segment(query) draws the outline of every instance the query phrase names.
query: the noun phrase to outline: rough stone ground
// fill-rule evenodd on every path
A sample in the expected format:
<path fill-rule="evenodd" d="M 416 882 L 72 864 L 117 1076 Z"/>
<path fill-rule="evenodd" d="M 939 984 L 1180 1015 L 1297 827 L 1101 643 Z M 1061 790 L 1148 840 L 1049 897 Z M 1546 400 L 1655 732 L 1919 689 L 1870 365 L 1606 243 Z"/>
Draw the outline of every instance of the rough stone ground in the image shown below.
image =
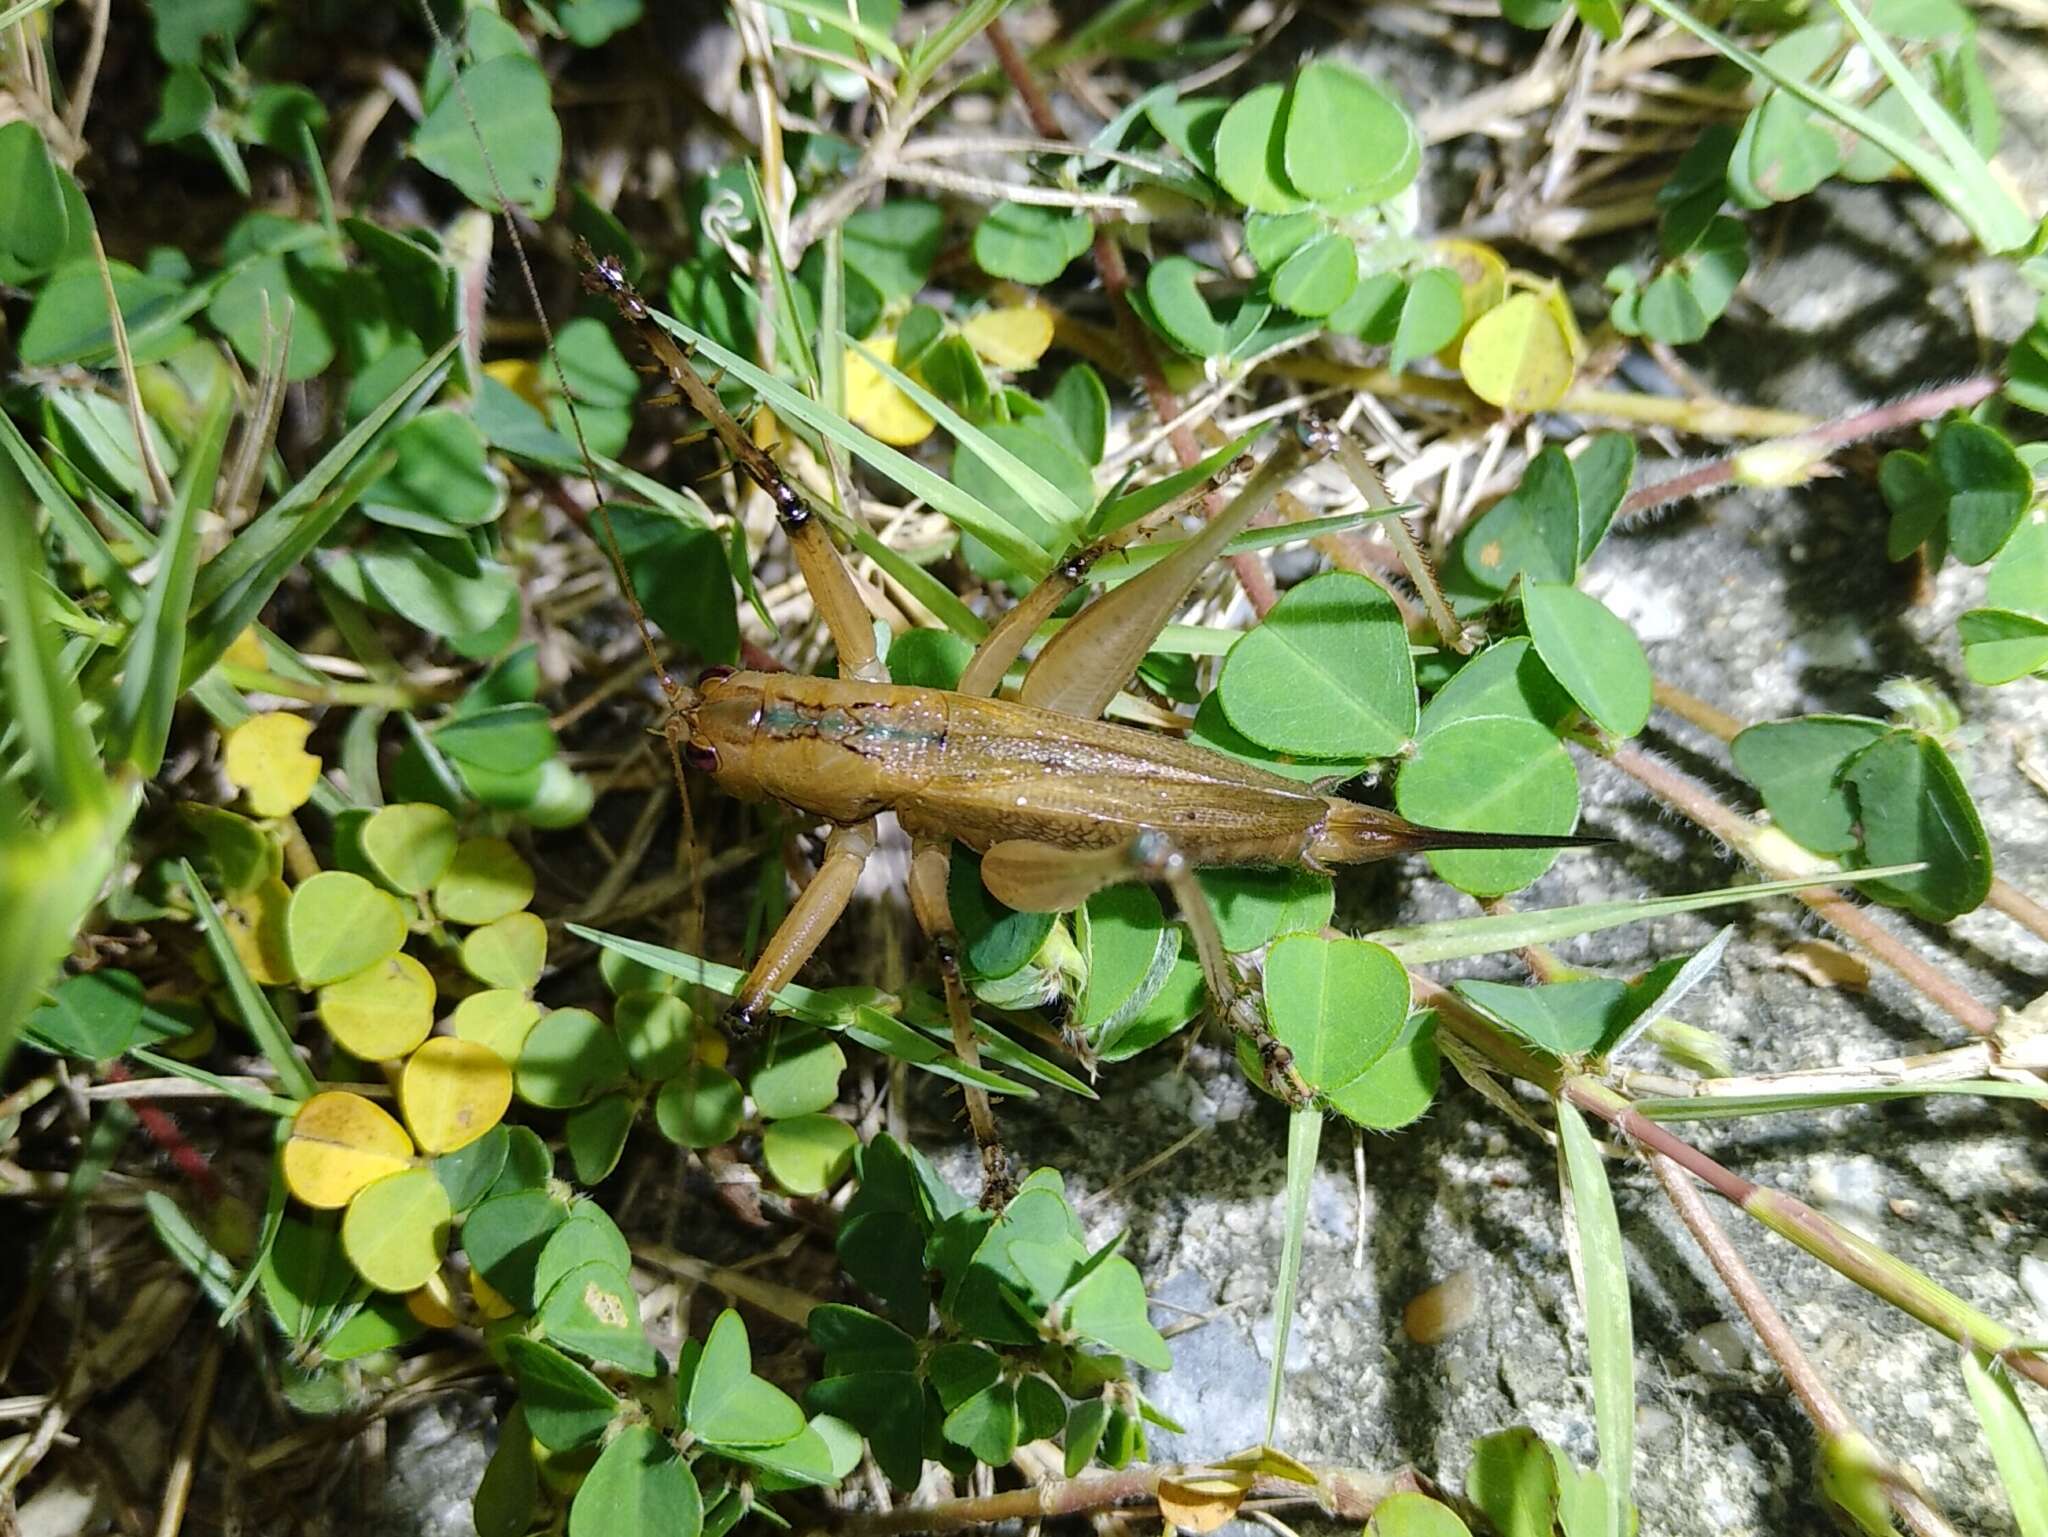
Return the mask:
<path fill-rule="evenodd" d="M 1329 1129 L 1315 1186 L 1278 1443 L 1303 1457 L 1384 1468 L 1410 1461 L 1455 1483 L 1477 1435 L 1525 1422 L 1590 1464 L 1595 1455 L 1585 1356 L 1564 1254 L 1554 1160 L 1538 1140 L 1452 1079 L 1424 1123 L 1366 1144 L 1361 1192 L 1346 1130 Z M 1951 567 L 1922 607 L 1882 556 L 1883 511 L 1868 471 L 1852 457 L 1850 476 L 1792 492 L 1732 494 L 1615 536 L 1586 584 L 1637 627 L 1659 675 L 1750 721 L 1824 709 L 1883 714 L 1873 688 L 1900 673 L 1930 679 L 1958 700 L 1971 735 L 1960 755 L 2007 878 L 2048 899 L 2048 805 L 2015 767 L 2018 754 L 2048 754 L 2048 684 L 1978 690 L 1961 677 L 1952 623 L 1982 578 Z M 1108 1074 L 1099 1108 L 1042 1107 L 1007 1122 L 1024 1157 L 1062 1167 L 1097 1239 L 1123 1228 L 1167 1322 L 1184 1318 L 1173 1369 L 1146 1388 L 1188 1433 L 1154 1438 L 1161 1459 L 1218 1455 L 1261 1439 L 1282 1184 L 1283 1119 L 1207 1046 Z M 1688 359 L 1727 398 L 1816 412 L 1843 412 L 1986 365 L 2003 349 L 1971 328 L 1970 285 L 2000 341 L 2017 327 L 2031 298 L 2012 280 L 1956 260 L 1958 229 L 1925 197 L 1895 190 L 1833 189 L 1756 223 L 1760 253 L 1742 303 Z M 1646 1534 L 1787 1534 L 1831 1529 L 1812 1489 L 1813 1435 L 1782 1385 L 1643 1170 L 1617 1165 L 1614 1176 L 1629 1248 L 1640 1394 L 1638 1488 Z M 1817 1203 L 2024 1332 L 2048 1327 L 2016 1279 L 2022 1256 L 2048 1253 L 2041 1128 L 2032 1110 L 1938 1100 L 1690 1130 L 1697 1143 L 1742 1172 Z M 1737 1244 L 1865 1429 L 1919 1474 L 1962 1532 L 2010 1530 L 1948 1343 L 1725 1211 Z M 1802 908 L 1783 902 L 1625 929 L 1567 946 L 1568 959 L 1627 970 L 1702 944 L 1722 921 L 1738 929 L 1723 972 L 1687 1001 L 1687 1018 L 1724 1036 L 1739 1072 L 1886 1058 L 1957 1041 L 1961 1030 L 1880 972 L 1867 993 L 1818 989 L 1774 963 L 1788 944 L 1815 933 Z M 1622 848 L 1567 860 L 1519 900 L 1527 907 L 1701 888 L 1737 877 L 1736 863 L 1615 770 L 1582 759 L 1591 828 L 1623 838 Z M 383 1521 L 392 1532 L 462 1531 L 489 1420 L 459 1398 L 393 1424 Z M 2016 1005 L 2048 989 L 2048 948 L 1988 912 L 1939 931 L 1893 921 L 1987 999 Z M 1471 910 L 1469 902 L 1409 871 L 1365 873 L 1342 886 L 1339 922 L 1355 928 Z M 1463 1272 L 1478 1288 L 1473 1324 L 1432 1348 L 1405 1339 L 1400 1309 L 1426 1287 Z M 1660 714 L 1648 740 L 1682 767 L 1740 798 L 1715 744 Z M 925 1095 L 918 1130 L 929 1148 L 958 1137 L 949 1105 Z M 2039 177 L 2039 124 L 2010 125 L 2008 163 Z M 1125 1185 L 1122 1176 L 1198 1126 L 1207 1132 L 1164 1166 Z M 1678 469 L 1646 439 L 1639 485 Z M 970 1162 L 956 1140 L 941 1162 L 964 1187 Z"/>

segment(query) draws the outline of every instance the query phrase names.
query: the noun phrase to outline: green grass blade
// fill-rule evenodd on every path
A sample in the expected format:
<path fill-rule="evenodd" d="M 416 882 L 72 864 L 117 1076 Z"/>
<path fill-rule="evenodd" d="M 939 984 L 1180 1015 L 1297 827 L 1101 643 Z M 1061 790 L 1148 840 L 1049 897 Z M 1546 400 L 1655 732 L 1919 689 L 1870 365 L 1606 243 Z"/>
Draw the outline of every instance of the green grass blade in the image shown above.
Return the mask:
<path fill-rule="evenodd" d="M 764 0 L 774 8 L 806 17 L 844 32 L 856 39 L 864 49 L 900 69 L 905 62 L 901 51 L 887 33 L 855 17 L 844 4 L 827 4 L 824 0 Z"/>
<path fill-rule="evenodd" d="M 1947 162 L 1945 182 L 1928 181 L 1928 186 L 1962 215 L 1989 250 L 2002 253 L 2028 244 L 2036 234 L 2034 224 L 1991 173 L 1988 164 L 1951 114 L 1931 96 L 1853 0 L 1832 0 L 1837 9 L 1913 113 L 1921 127 Z"/>
<path fill-rule="evenodd" d="M 256 1247 L 230 1300 L 230 1306 L 222 1315 L 223 1327 L 240 1315 L 259 1282 L 263 1269 L 269 1262 L 282 1226 L 288 1199 L 282 1164 L 282 1148 L 290 1133 L 290 1122 L 280 1119 L 274 1126 L 276 1146 L 272 1162 L 264 1219 Z"/>
<path fill-rule="evenodd" d="M 875 561 L 877 565 L 953 632 L 973 642 L 985 637 L 988 627 L 951 589 L 908 556 L 889 545 L 860 523 L 834 518 L 831 524 L 859 551 Z"/>
<path fill-rule="evenodd" d="M 1607 1498 L 1606 1537 L 1630 1537 L 1635 1415 L 1636 1411 L 1631 1306 L 1620 1228 L 1599 1147 L 1577 1108 L 1561 1097 L 1556 1104 L 1565 1195 L 1577 1236 L 1574 1271 L 1586 1323 L 1601 1471 Z"/>
<path fill-rule="evenodd" d="M 839 444 L 861 462 L 900 485 L 988 545 L 1005 560 L 1037 575 L 1051 568 L 1051 557 L 992 511 L 928 467 L 883 444 L 849 422 L 830 413 L 791 386 L 713 340 L 666 315 L 651 311 L 656 321 L 759 395 L 773 410 Z"/>
<path fill-rule="evenodd" d="M 1276 425 L 1271 421 L 1262 423 L 1198 460 L 1195 464 L 1139 488 L 1109 497 L 1090 521 L 1089 530 L 1093 536 L 1106 535 L 1136 521 L 1213 476 L 1257 444 Z"/>
<path fill-rule="evenodd" d="M 224 1313 L 232 1306 L 237 1287 L 237 1275 L 232 1265 L 199 1231 L 170 1197 L 158 1191 L 149 1191 L 145 1197 L 145 1206 L 153 1228 L 169 1253 L 193 1276 L 218 1312 Z"/>
<path fill-rule="evenodd" d="M 27 1015 L 42 1002 L 44 982 L 61 966 L 122 852 L 122 844 L 139 798 L 139 785 L 131 782 L 123 799 L 35 821 L 14 783 L 0 778 L 0 1066 L 4 1061 Z"/>
<path fill-rule="evenodd" d="M 255 1089 L 143 1046 L 134 1046 L 126 1053 L 134 1059 L 163 1073 L 204 1084 L 248 1108 L 288 1120 L 296 1115 L 299 1106 L 296 1101 Z"/>
<path fill-rule="evenodd" d="M 1268 1386 L 1265 1443 L 1272 1444 L 1285 1380 L 1287 1349 L 1294 1314 L 1311 1187 L 1318 1154 L 1323 1117 L 1321 1110 L 1311 1106 L 1294 1110 L 1289 1117 L 1285 1230 L 1274 1294 L 1272 1359 Z"/>
<path fill-rule="evenodd" d="M 564 927 L 577 936 L 668 975 L 731 996 L 739 991 L 745 972 L 664 947 L 611 934 L 572 923 Z M 771 1008 L 836 1032 L 847 1032 L 852 1014 L 843 1004 L 815 990 L 788 983 L 770 997 Z M 976 1083 L 1003 1093 L 1030 1094 L 1030 1090 L 991 1073 L 979 1073 L 957 1059 L 946 1055 L 923 1060 L 907 1057 L 912 1066 L 935 1072 L 942 1061 L 947 1069 L 943 1076 Z M 871 1025 L 862 1027 L 877 1050 L 890 1050 Z"/>
<path fill-rule="evenodd" d="M 1643 0 L 1650 9 L 1685 30 L 1758 79 L 1765 80 L 1870 141 L 1905 166 L 1932 192 L 1956 212 L 1987 250 L 2001 252 L 2019 248 L 2032 238 L 2033 228 L 2027 217 L 1989 175 L 1988 167 L 1965 139 L 1966 157 L 1958 161 L 1931 152 L 1877 118 L 1783 70 L 1699 20 L 1671 0 Z M 1861 33 L 1869 30 L 1859 13 L 1844 5 L 1844 13 Z M 1901 92 L 1911 106 L 1914 98 Z"/>
<path fill-rule="evenodd" d="M 1645 1098 L 1634 1102 L 1632 1107 L 1649 1119 L 1666 1123 L 1725 1120 L 1757 1115 L 1809 1111 L 1919 1097 L 1951 1095 L 2022 1099 L 2048 1102 L 2048 1082 L 1965 1079 L 1821 1089 L 1792 1090 L 1746 1094 L 1709 1094 Z"/>
<path fill-rule="evenodd" d="M 227 984 L 238 1014 L 277 1074 L 280 1085 L 291 1099 L 303 1101 L 317 1093 L 317 1082 L 299 1055 L 268 1000 L 249 975 L 229 939 L 213 901 L 189 861 L 179 861 L 180 877 L 194 906 L 213 958 Z"/>
<path fill-rule="evenodd" d="M 1079 534 L 1091 509 L 1074 507 L 1045 477 L 1023 460 L 1002 447 L 933 392 L 855 340 L 845 336 L 844 342 L 952 436 L 959 447 L 969 450 L 992 469 L 1052 528 L 1069 530 L 1069 539 Z"/>
<path fill-rule="evenodd" d="M 1591 903 L 1519 914 L 1444 921 L 1385 929 L 1362 936 L 1394 950 L 1406 964 L 1414 964 L 1467 958 L 1553 942 L 1641 921 L 1725 905 L 1737 904 L 1823 886 L 1840 885 L 1910 873 L 1922 866 L 1904 865 L 1828 873 L 1818 876 L 1733 886 L 1677 896 Z"/>
<path fill-rule="evenodd" d="M 1979 1352 L 1967 1349 L 1961 1356 L 1961 1371 L 1982 1425 L 2020 1537 L 2048 1537 L 2048 1461 L 2044 1461 L 2041 1445 L 2018 1397 L 2010 1374 Z"/>
<path fill-rule="evenodd" d="M 55 0 L 17 0 L 17 3 L 0 10 L 0 29 L 11 27 L 55 3 Z"/>
<path fill-rule="evenodd" d="M 1284 547 L 1359 528 L 1379 518 L 1396 515 L 1392 512 L 1374 513 L 1358 511 L 1320 516 L 1299 521 L 1248 529 L 1233 537 L 1224 547 L 1224 556 Z M 1161 539 L 1107 555 L 1091 570 L 1089 579 L 1108 587 L 1126 581 L 1177 552 L 1187 541 L 1183 539 Z"/>
<path fill-rule="evenodd" d="M 451 337 L 319 459 L 311 469 L 200 570 L 193 603 L 197 611 L 210 607 L 291 539 L 295 527 L 389 424 L 418 410 L 439 386 L 459 341 Z"/>
<path fill-rule="evenodd" d="M 123 617 L 132 619 L 141 609 L 141 593 L 94 524 L 51 473 L 9 417 L 0 412 L 0 445 L 5 447 L 8 459 L 51 518 L 51 525 L 92 583 L 105 589 Z M 0 461 L 0 478 L 4 478 L 4 461 Z"/>
<path fill-rule="evenodd" d="M 332 490 L 281 531 L 281 539 L 239 580 L 202 608 L 196 608 L 189 623 L 182 677 L 187 688 L 194 686 L 260 613 L 281 583 L 303 562 L 371 485 L 396 462 L 396 451 L 388 447 L 366 456 L 350 468 Z"/>
<path fill-rule="evenodd" d="M 26 483 L 10 464 L 0 460 L 0 634 L 6 638 L 4 672 L 7 713 L 17 725 L 26 744 L 37 790 L 45 804 L 57 814 L 105 807 L 107 783 L 86 718 L 85 703 L 56 651 L 57 628 L 50 618 L 49 592 L 41 579 L 46 561 Z"/>
<path fill-rule="evenodd" d="M 904 110 L 946 61 L 1000 16 L 1011 0 L 968 0 L 939 30 L 917 43 L 906 61 L 898 83 L 898 110 Z"/>
<path fill-rule="evenodd" d="M 826 409 L 838 416 L 845 416 L 845 392 L 844 348 L 838 339 L 844 334 L 845 302 L 845 276 L 842 227 L 836 225 L 827 231 L 822 241 L 824 274 L 818 332 L 814 342 L 818 383 L 817 396 Z"/>
<path fill-rule="evenodd" d="M 1004 1034 L 993 1030 L 976 1020 L 977 1038 L 982 1056 L 1022 1076 L 1089 1100 L 1098 1098 L 1095 1090 L 1083 1081 Z M 951 1038 L 951 1026 L 941 1003 L 929 995 L 912 992 L 904 1000 L 904 1019 L 937 1041 L 948 1042 Z"/>
<path fill-rule="evenodd" d="M 234 410 L 232 391 L 224 382 L 216 387 L 194 444 L 183 465 L 179 483 L 158 544 L 158 569 L 146 592 L 142 612 L 131 635 L 108 738 L 110 753 L 131 763 L 144 775 L 154 775 L 161 765 L 170 729 L 173 709 L 180 695 L 188 612 L 196 574 L 201 519 L 212 504 L 218 472 Z"/>
<path fill-rule="evenodd" d="M 1690 957 L 1660 993 L 1638 1016 L 1607 1053 L 1610 1059 L 1617 1056 L 1660 1017 L 1669 1013 L 1717 968 L 1735 933 L 1732 925 L 1721 928 L 1708 943 Z"/>
<path fill-rule="evenodd" d="M 814 400 L 821 396 L 821 378 L 813 340 L 790 273 L 774 240 L 767 240 L 764 253 L 769 272 L 772 300 L 771 325 L 779 355 L 786 360 L 799 388 Z M 747 160 L 745 166 L 756 207 L 766 208 L 769 204 L 754 161 Z"/>

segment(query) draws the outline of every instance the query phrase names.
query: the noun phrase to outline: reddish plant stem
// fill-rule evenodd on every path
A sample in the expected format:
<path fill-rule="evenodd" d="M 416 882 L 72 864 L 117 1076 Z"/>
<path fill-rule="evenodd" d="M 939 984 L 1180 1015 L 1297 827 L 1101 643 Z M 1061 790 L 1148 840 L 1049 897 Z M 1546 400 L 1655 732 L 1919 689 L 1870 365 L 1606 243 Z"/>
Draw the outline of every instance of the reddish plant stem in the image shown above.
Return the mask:
<path fill-rule="evenodd" d="M 1091 256 L 1112 308 L 1117 329 L 1151 409 L 1160 422 L 1173 422 L 1182 408 L 1164 375 L 1143 324 L 1128 301 L 1131 279 L 1119 245 L 1111 231 L 1096 223 Z M 1064 141 L 1067 136 L 1044 90 L 999 18 L 991 22 L 985 32 L 1005 75 L 1017 92 L 1035 133 L 1042 139 Z M 1278 594 L 1264 560 L 1256 553 L 1239 553 L 1226 558 L 1257 615 L 1263 617 L 1277 601 Z M 1182 424 L 1171 429 L 1167 439 L 1176 458 L 1185 469 L 1204 457 L 1193 430 Z M 1219 493 L 1205 500 L 1205 507 L 1212 516 L 1227 503 Z"/>
<path fill-rule="evenodd" d="M 1678 1215 L 1723 1282 L 1810 1417 L 1825 1436 L 1855 1432 L 1859 1428 L 1804 1351 L 1781 1313 L 1756 1279 L 1696 1187 L 1679 1165 L 1657 1153 L 1647 1160 Z"/>
<path fill-rule="evenodd" d="M 836 1523 L 836 1531 L 858 1537 L 890 1537 L 919 1532 L 946 1533 L 1005 1522 L 1036 1522 L 1156 1502 L 1160 1482 L 1197 1476 L 1208 1470 L 1199 1466 L 1141 1465 L 1114 1472 L 1053 1481 L 989 1495 L 936 1501 L 892 1510 L 849 1513 Z M 1380 1502 L 1394 1493 L 1422 1487 L 1419 1478 L 1410 1470 L 1387 1474 L 1347 1467 L 1317 1467 L 1314 1487 L 1273 1477 L 1258 1478 L 1249 1494 L 1253 1499 L 1322 1504 L 1329 1515 L 1342 1523 L 1364 1523 Z"/>
<path fill-rule="evenodd" d="M 1659 678 L 1653 680 L 1653 701 L 1657 705 L 1724 743 L 1732 740 L 1744 727 L 1744 722 L 1713 705 Z"/>
<path fill-rule="evenodd" d="M 2001 877 L 1994 877 L 1985 904 L 2005 914 L 2037 936 L 2048 940 L 2048 908 Z"/>
<path fill-rule="evenodd" d="M 1657 1153 L 1647 1158 L 1674 1209 L 1725 1285 L 1824 1439 L 1865 1435 L 1811 1359 L 1681 1166 Z M 1953 1537 L 1949 1524 L 1903 1481 L 1889 1481 L 1886 1490 L 1895 1512 L 1918 1537 Z"/>
<path fill-rule="evenodd" d="M 218 1199 L 222 1192 L 219 1178 L 206 1158 L 183 1133 L 175 1118 L 149 1099 L 136 1098 L 128 1102 L 142 1130 L 186 1180 L 209 1202 Z M 135 1078 L 123 1062 L 116 1060 L 106 1064 L 105 1076 L 109 1081 L 126 1082 Z"/>
<path fill-rule="evenodd" d="M 1415 1000 L 1435 1009 L 1440 1027 L 1491 1060 L 1498 1068 L 1574 1105 L 1610 1125 L 1639 1150 L 1669 1159 L 1754 1219 L 1859 1286 L 1948 1337 L 2000 1357 L 2029 1379 L 2048 1387 L 2048 1360 L 2025 1348 L 2011 1329 L 1977 1310 L 1908 1265 L 1790 1195 L 1737 1174 L 1642 1113 L 1620 1092 L 1589 1076 L 1565 1076 L 1556 1062 L 1536 1056 L 1510 1040 L 1456 996 L 1429 980 L 1411 973 Z"/>
<path fill-rule="evenodd" d="M 1873 915 L 1837 888 L 1819 887 L 1793 893 L 1801 902 L 1967 1028 L 1980 1035 L 1991 1035 L 1998 1025 L 1998 1011 L 1972 995 L 1962 984 L 1920 955 L 1877 922 Z M 1747 855 L 1758 831 L 1742 814 L 1718 800 L 1707 787 L 1661 762 L 1634 743 L 1623 743 L 1612 752 L 1610 761 L 1705 830 Z"/>
<path fill-rule="evenodd" d="M 1996 391 L 1999 383 L 1994 376 L 1979 375 L 1821 425 L 1808 432 L 1776 441 L 1779 445 L 1811 447 L 1818 459 L 1822 451 L 1934 419 L 1948 411 L 1972 407 Z M 1635 491 L 1623 503 L 1617 516 L 1624 520 L 1651 510 L 1733 484 L 1745 461 L 1755 463 L 1759 450 L 1773 446 L 1759 445 Z"/>

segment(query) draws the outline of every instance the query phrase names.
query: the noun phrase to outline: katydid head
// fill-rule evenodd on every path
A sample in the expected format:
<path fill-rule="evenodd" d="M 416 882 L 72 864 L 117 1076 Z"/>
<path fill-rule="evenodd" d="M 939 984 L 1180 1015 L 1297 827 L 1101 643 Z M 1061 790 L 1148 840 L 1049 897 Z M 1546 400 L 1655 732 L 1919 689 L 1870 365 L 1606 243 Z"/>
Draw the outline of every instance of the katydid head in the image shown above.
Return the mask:
<path fill-rule="evenodd" d="M 664 728 L 685 764 L 705 774 L 717 776 L 721 786 L 745 798 L 760 794 L 738 770 L 748 759 L 746 749 L 752 744 L 762 712 L 761 677 L 716 665 L 700 675 L 694 687 L 680 687 Z"/>

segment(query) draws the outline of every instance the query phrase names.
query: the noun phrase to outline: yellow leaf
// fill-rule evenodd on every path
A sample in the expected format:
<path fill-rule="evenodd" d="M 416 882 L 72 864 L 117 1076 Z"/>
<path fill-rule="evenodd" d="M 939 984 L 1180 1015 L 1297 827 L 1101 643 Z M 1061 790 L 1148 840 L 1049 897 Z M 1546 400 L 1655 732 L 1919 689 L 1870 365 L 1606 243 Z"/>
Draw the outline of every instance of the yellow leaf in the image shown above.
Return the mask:
<path fill-rule="evenodd" d="M 1556 309 L 1543 294 L 1521 292 L 1484 315 L 1470 328 L 1460 352 L 1459 367 L 1469 387 L 1483 400 L 1504 410 L 1525 413 L 1550 409 L 1562 399 L 1574 379 L 1576 330 L 1561 323 Z"/>
<path fill-rule="evenodd" d="M 243 630 L 226 649 L 221 660 L 229 665 L 257 671 L 267 670 L 268 658 L 256 626 L 252 625 Z"/>
<path fill-rule="evenodd" d="M 312 724 L 297 715 L 278 712 L 254 716 L 227 731 L 225 738 L 224 766 L 227 778 L 246 793 L 251 810 L 260 817 L 276 817 L 289 814 L 307 801 L 321 772 L 321 759 L 303 750 Z"/>
<path fill-rule="evenodd" d="M 730 1052 L 729 1041 L 714 1030 L 699 1030 L 696 1034 L 694 1053 L 697 1060 L 709 1066 L 723 1069 L 728 1061 Z"/>
<path fill-rule="evenodd" d="M 438 1268 L 424 1285 L 407 1294 L 405 1304 L 408 1312 L 427 1328 L 451 1329 L 457 1326 L 458 1321 L 453 1304 L 454 1300 L 444 1273 Z"/>
<path fill-rule="evenodd" d="M 1462 341 L 1476 320 L 1502 303 L 1507 295 L 1509 264 L 1498 251 L 1482 243 L 1459 239 L 1438 241 L 1430 250 L 1434 262 L 1447 268 L 1456 276 L 1460 284 L 1463 319 L 1456 335 L 1436 356 L 1448 366 L 1456 366 Z"/>
<path fill-rule="evenodd" d="M 1197 1534 L 1215 1531 L 1232 1519 L 1253 1481 L 1248 1471 L 1216 1476 L 1197 1476 L 1178 1479 L 1161 1478 L 1157 1488 L 1157 1500 L 1162 1517 L 1173 1526 Z"/>
<path fill-rule="evenodd" d="M 845 358 L 845 399 L 848 418 L 883 443 L 899 447 L 910 446 L 922 441 L 934 430 L 935 421 L 881 373 L 859 352 L 849 350 Z M 894 335 L 869 338 L 863 346 L 883 362 L 893 362 L 895 354 Z"/>
<path fill-rule="evenodd" d="M 398 1086 L 400 1104 L 415 1141 L 428 1154 L 437 1155 L 455 1151 L 482 1136 L 501 1119 L 512 1100 L 513 1074 L 504 1059 L 486 1045 L 441 1035 L 429 1040 L 406 1062 Z"/>
<path fill-rule="evenodd" d="M 280 879 L 272 878 L 234 900 L 222 910 L 223 925 L 232 946 L 252 980 L 261 986 L 286 985 L 296 980 L 287 942 L 286 923 L 291 893 Z"/>
<path fill-rule="evenodd" d="M 405 1056 L 424 1041 L 432 1027 L 436 990 L 431 974 L 416 958 L 398 952 L 360 972 L 319 989 L 316 1008 L 320 1018 L 335 1041 L 347 1051 L 366 1062 L 386 1061 Z"/>
<path fill-rule="evenodd" d="M 516 1063 L 525 1040 L 540 1016 L 540 1007 L 522 992 L 509 989 L 491 989 L 471 995 L 456 1006 L 449 1022 L 456 1038 L 481 1044 L 491 1050 L 508 1064 Z"/>
<path fill-rule="evenodd" d="M 497 1292 L 479 1272 L 473 1269 L 468 1272 L 468 1284 L 470 1292 L 479 1312 L 487 1322 L 513 1316 L 517 1310 L 510 1301 Z"/>
<path fill-rule="evenodd" d="M 347 1091 L 328 1091 L 316 1095 L 300 1106 L 283 1153 L 283 1167 L 289 1191 L 309 1206 L 326 1209 L 344 1207 L 367 1185 L 410 1166 L 414 1148 L 404 1129 L 388 1113 L 364 1097 Z"/>
<path fill-rule="evenodd" d="M 484 374 L 511 391 L 537 410 L 545 413 L 548 407 L 543 385 L 543 375 L 537 362 L 523 359 L 501 359 L 484 365 Z"/>
<path fill-rule="evenodd" d="M 1015 371 L 1033 367 L 1051 344 L 1055 326 L 1050 312 L 1035 304 L 990 309 L 973 316 L 962 324 L 961 332 L 975 352 L 994 367 Z"/>

